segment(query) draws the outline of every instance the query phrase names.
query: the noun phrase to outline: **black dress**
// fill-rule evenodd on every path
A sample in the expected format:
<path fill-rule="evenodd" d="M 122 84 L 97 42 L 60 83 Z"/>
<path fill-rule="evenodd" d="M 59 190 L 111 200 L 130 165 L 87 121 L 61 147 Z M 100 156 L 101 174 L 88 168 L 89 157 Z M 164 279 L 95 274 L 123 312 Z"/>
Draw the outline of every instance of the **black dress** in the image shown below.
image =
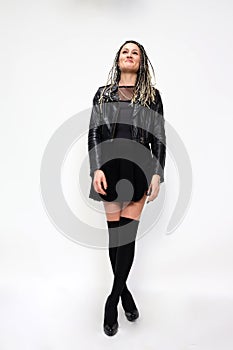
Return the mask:
<path fill-rule="evenodd" d="M 140 200 L 147 191 L 149 186 L 146 176 L 141 168 L 131 160 L 123 158 L 116 158 L 104 162 L 100 169 L 104 172 L 108 186 L 106 190 L 102 187 L 108 195 L 103 195 L 96 192 L 93 186 L 93 180 L 94 174 L 92 177 L 91 187 L 89 197 L 94 200 L 110 202 L 115 201 L 120 202 L 127 201 L 131 201 L 135 202 Z M 119 90 L 120 111 L 118 117 L 113 142 L 109 141 L 108 147 L 108 151 L 111 155 L 111 152 L 116 145 L 115 139 L 119 138 L 132 139 L 131 134 L 131 127 L 132 123 L 131 120 L 133 108 L 130 104 L 130 100 L 133 92 L 133 86 L 119 86 Z M 133 141 L 131 142 L 127 143 L 127 147 L 131 148 L 133 153 Z M 119 181 L 124 179 L 129 181 Z"/>

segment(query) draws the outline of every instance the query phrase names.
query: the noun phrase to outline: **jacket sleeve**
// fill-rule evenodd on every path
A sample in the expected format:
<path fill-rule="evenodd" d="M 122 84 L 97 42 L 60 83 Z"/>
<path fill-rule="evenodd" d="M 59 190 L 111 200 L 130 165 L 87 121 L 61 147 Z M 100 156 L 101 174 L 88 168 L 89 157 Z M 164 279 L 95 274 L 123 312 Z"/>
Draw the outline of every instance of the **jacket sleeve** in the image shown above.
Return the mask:
<path fill-rule="evenodd" d="M 98 144 L 100 144 L 102 140 L 101 133 L 101 119 L 100 106 L 98 102 L 98 99 L 100 95 L 100 89 L 98 89 L 93 99 L 93 103 L 91 113 L 89 125 L 88 140 L 88 149 L 89 159 L 90 169 L 90 173 L 89 173 L 91 177 L 94 175 L 94 171 L 101 168 L 101 145 Z"/>
<path fill-rule="evenodd" d="M 156 91 L 157 95 L 155 104 L 153 109 L 154 111 L 153 124 L 152 122 L 153 128 L 151 142 L 151 148 L 153 155 L 152 164 L 153 170 L 153 174 L 157 174 L 160 175 L 160 183 L 165 181 L 164 180 L 164 171 L 166 155 L 166 143 L 165 124 L 163 108 L 163 105 L 161 97 L 159 90 Z"/>

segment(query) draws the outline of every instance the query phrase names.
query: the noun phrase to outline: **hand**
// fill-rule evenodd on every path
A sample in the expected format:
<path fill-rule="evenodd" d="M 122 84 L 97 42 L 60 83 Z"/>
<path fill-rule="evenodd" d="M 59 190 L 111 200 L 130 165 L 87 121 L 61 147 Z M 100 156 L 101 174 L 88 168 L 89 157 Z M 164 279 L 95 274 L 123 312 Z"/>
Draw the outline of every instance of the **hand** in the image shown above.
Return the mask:
<path fill-rule="evenodd" d="M 101 170 L 96 170 L 94 173 L 93 186 L 96 192 L 101 194 L 103 195 L 107 195 L 107 194 L 103 189 L 101 185 L 102 182 L 105 190 L 107 188 L 107 184 L 105 175 L 103 171 Z"/>
<path fill-rule="evenodd" d="M 149 197 L 148 198 L 147 203 L 149 203 L 149 202 L 154 200 L 158 195 L 160 187 L 160 175 L 156 174 L 155 173 L 152 177 L 152 179 L 150 185 L 148 189 L 148 194 L 150 193 Z M 151 190 L 151 194 L 150 192 Z"/>

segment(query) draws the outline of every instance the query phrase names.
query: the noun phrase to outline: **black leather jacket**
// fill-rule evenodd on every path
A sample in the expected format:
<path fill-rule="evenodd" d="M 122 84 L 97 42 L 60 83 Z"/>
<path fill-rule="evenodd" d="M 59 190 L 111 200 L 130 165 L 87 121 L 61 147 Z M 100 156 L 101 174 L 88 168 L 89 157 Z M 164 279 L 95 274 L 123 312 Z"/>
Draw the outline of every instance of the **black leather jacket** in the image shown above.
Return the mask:
<path fill-rule="evenodd" d="M 149 104 L 149 107 L 141 105 L 138 101 L 133 104 L 133 109 L 131 131 L 132 139 L 144 145 L 151 150 L 151 164 L 152 174 L 160 174 L 160 182 L 164 182 L 164 170 L 166 154 L 166 138 L 164 126 L 165 122 L 163 114 L 163 106 L 161 96 L 159 90 L 155 88 L 156 92 L 156 97 L 154 102 Z M 93 103 L 89 126 L 88 141 L 88 147 L 90 166 L 90 176 L 93 176 L 95 170 L 100 169 L 101 165 L 101 147 L 97 147 L 97 145 L 106 140 L 113 140 L 119 109 L 118 85 L 114 85 L 111 91 L 109 89 L 109 85 L 103 96 L 104 97 L 102 105 L 97 102 L 104 87 L 104 86 L 99 87 L 93 99 Z"/>

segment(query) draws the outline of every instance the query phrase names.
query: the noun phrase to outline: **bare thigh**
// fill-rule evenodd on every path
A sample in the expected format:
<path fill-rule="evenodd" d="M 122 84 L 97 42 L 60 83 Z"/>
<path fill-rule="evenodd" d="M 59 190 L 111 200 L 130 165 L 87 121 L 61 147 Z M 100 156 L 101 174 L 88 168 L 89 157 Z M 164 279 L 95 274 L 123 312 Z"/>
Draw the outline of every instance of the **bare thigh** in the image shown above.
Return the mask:
<path fill-rule="evenodd" d="M 120 203 L 121 202 L 103 202 L 104 204 L 105 211 L 107 220 L 110 221 L 115 221 L 119 220 L 121 216 L 134 219 L 135 220 L 139 220 L 146 200 L 147 198 L 146 193 L 140 200 L 136 202 L 132 202 L 132 201 Z"/>
<path fill-rule="evenodd" d="M 121 211 L 121 216 L 134 219 L 135 220 L 140 220 L 140 218 L 147 196 L 145 193 L 144 195 L 139 201 L 135 202 L 129 201 L 131 202 L 125 202 L 123 203 L 123 207 Z"/>
<path fill-rule="evenodd" d="M 104 202 L 103 201 L 105 210 L 106 218 L 109 221 L 118 221 L 120 218 L 121 213 L 122 203 L 118 202 Z"/>

